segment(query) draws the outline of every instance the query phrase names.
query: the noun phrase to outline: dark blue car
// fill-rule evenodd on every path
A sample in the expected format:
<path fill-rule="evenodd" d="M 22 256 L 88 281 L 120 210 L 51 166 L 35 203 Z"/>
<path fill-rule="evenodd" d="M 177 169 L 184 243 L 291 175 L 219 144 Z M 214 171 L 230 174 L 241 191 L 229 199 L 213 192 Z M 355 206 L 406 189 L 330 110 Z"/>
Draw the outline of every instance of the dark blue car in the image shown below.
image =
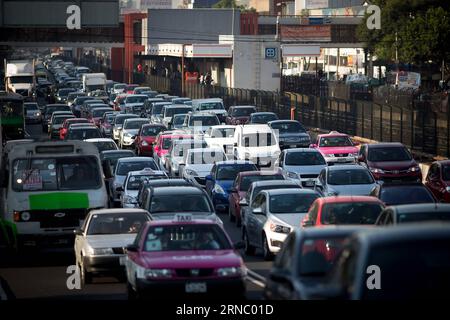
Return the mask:
<path fill-rule="evenodd" d="M 258 171 L 257 166 L 250 161 L 240 160 L 229 160 L 227 161 L 217 162 L 213 167 L 210 174 L 206 178 L 206 190 L 211 197 L 216 211 L 227 212 L 229 204 L 229 193 L 236 178 L 239 172 L 248 171 Z"/>

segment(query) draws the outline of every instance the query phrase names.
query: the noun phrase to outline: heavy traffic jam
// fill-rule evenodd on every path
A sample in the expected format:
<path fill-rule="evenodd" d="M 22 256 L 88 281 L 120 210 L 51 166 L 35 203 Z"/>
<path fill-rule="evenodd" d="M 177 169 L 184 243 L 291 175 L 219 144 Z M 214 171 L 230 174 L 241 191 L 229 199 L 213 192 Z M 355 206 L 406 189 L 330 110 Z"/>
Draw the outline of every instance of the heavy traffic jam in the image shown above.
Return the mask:
<path fill-rule="evenodd" d="M 225 294 L 238 299 L 246 299 L 248 286 L 255 273 L 247 265 L 247 260 L 256 257 L 271 263 L 268 273 L 258 277 L 262 292 L 261 298 L 270 300 L 389 299 L 448 298 L 450 290 L 450 192 L 450 160 L 435 161 L 426 173 L 407 147 L 400 143 L 361 143 L 344 132 L 313 132 L 296 120 L 280 118 L 275 112 L 262 112 L 252 105 L 225 105 L 221 98 L 193 99 L 157 92 L 145 84 L 116 83 L 66 58 L 45 56 L 34 61 L 37 90 L 28 96 L 26 85 L 19 90 L 19 81 L 28 82 L 25 76 L 7 78 L 6 87 L 16 85 L 15 92 L 0 92 L 3 143 L 1 169 L 3 204 L 0 220 L 3 234 L 0 250 L 8 259 L 44 248 L 70 247 L 82 287 L 96 284 L 96 278 L 112 276 L 125 285 L 128 299 L 172 297 L 213 297 Z M 31 126 L 39 128 L 37 135 L 29 132 Z M 231 233 L 239 235 L 239 239 L 232 239 Z"/>

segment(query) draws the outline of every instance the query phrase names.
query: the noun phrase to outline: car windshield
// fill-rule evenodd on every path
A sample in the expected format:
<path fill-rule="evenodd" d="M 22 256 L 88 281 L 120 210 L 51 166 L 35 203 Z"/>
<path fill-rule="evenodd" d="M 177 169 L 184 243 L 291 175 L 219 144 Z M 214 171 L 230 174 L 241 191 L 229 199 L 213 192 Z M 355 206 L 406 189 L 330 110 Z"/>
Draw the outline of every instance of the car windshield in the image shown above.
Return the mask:
<path fill-rule="evenodd" d="M 145 168 L 150 168 L 153 170 L 159 170 L 154 160 L 146 160 L 144 161 L 125 161 L 118 163 L 117 172 L 116 174 L 125 176 L 126 175 L 131 171 L 140 171 L 144 169 Z"/>
<path fill-rule="evenodd" d="M 167 150 L 171 147 L 172 143 L 172 141 L 168 136 L 167 138 L 163 138 L 162 144 L 162 148 L 163 150 Z"/>
<path fill-rule="evenodd" d="M 139 190 L 143 183 L 150 180 L 158 179 L 162 179 L 166 178 L 166 176 L 162 174 L 152 174 L 148 175 L 134 175 L 130 177 L 127 181 L 126 188 L 126 190 Z"/>
<path fill-rule="evenodd" d="M 149 98 L 146 96 L 129 96 L 126 98 L 126 102 L 127 104 L 132 103 L 143 103 Z"/>
<path fill-rule="evenodd" d="M 442 237 L 435 239 L 417 239 L 411 238 L 399 240 L 392 243 L 375 245 L 370 248 L 366 263 L 368 266 L 372 265 L 376 265 L 382 273 L 383 285 L 382 290 L 369 290 L 363 287 L 362 299 L 367 300 L 381 299 L 384 300 L 407 299 L 411 300 L 428 299 L 438 299 L 448 295 L 448 291 L 450 275 L 450 239 Z"/>
<path fill-rule="evenodd" d="M 371 175 L 366 169 L 351 169 L 347 170 L 328 170 L 328 184 L 333 185 L 349 185 L 366 184 L 370 184 L 374 183 L 373 177 Z"/>
<path fill-rule="evenodd" d="M 252 107 L 248 108 L 233 108 L 231 115 L 231 116 L 236 117 L 247 117 L 251 115 L 249 114 L 256 112 L 256 109 Z"/>
<path fill-rule="evenodd" d="M 98 214 L 93 214 L 87 231 L 87 235 L 97 235 L 120 234 L 136 234 L 140 229 L 149 219 L 148 215 L 144 213 L 122 212 L 124 213 Z"/>
<path fill-rule="evenodd" d="M 105 118 L 106 122 L 111 124 L 114 123 L 114 120 L 116 116 L 116 114 L 107 114 Z"/>
<path fill-rule="evenodd" d="M 126 119 L 137 118 L 134 116 L 116 116 L 115 121 L 115 125 L 123 125 L 123 124 Z"/>
<path fill-rule="evenodd" d="M 255 171 L 257 170 L 255 165 L 253 164 L 247 163 L 249 164 L 239 164 L 221 165 L 219 166 L 217 174 L 217 180 L 235 180 L 239 172 L 248 171 Z"/>
<path fill-rule="evenodd" d="M 73 92 L 74 91 L 76 90 L 74 89 L 62 89 L 58 91 L 58 96 L 63 97 L 67 97 L 69 93 Z"/>
<path fill-rule="evenodd" d="M 450 165 L 443 165 L 442 168 L 442 179 L 445 181 L 450 181 Z"/>
<path fill-rule="evenodd" d="M 84 129 L 80 129 L 70 130 L 68 137 L 69 140 L 83 140 L 95 138 L 102 138 L 100 131 L 96 128 L 82 128 Z"/>
<path fill-rule="evenodd" d="M 296 122 L 282 122 L 280 123 L 275 123 L 271 124 L 272 129 L 277 130 L 278 130 L 280 134 L 293 133 L 306 133 L 306 131 L 302 125 L 300 123 Z"/>
<path fill-rule="evenodd" d="M 412 204 L 417 203 L 436 203 L 430 192 L 423 186 L 417 185 L 419 186 L 412 186 L 408 187 L 404 186 L 392 187 L 382 188 L 381 193 L 380 199 L 388 205 Z"/>
<path fill-rule="evenodd" d="M 265 124 L 271 121 L 276 120 L 279 118 L 274 114 L 258 114 L 252 116 L 252 123 Z"/>
<path fill-rule="evenodd" d="M 211 126 L 218 125 L 220 124 L 218 118 L 215 116 L 192 116 L 189 120 L 189 125 L 190 127 L 197 126 Z"/>
<path fill-rule="evenodd" d="M 13 179 L 12 183 L 14 191 L 39 191 L 62 190 L 95 189 L 101 187 L 101 175 L 97 159 L 94 157 L 85 156 L 81 157 L 73 157 L 36 159 L 20 159 L 15 161 L 13 165 Z M 80 199 L 80 201 L 88 201 L 87 197 L 86 199 Z"/>
<path fill-rule="evenodd" d="M 103 155 L 103 159 L 108 160 L 112 169 L 112 172 L 114 172 L 118 161 L 121 158 L 132 157 L 135 155 L 134 154 L 131 150 L 129 151 L 125 151 L 110 153 Z"/>
<path fill-rule="evenodd" d="M 326 163 L 324 157 L 318 152 L 288 152 L 285 157 L 285 165 L 290 166 L 302 166 L 321 165 L 325 165 Z"/>
<path fill-rule="evenodd" d="M 161 126 L 146 126 L 142 128 L 141 135 L 146 137 L 149 136 L 153 137 L 157 136 L 160 132 L 164 130 L 165 129 Z"/>
<path fill-rule="evenodd" d="M 32 111 L 39 110 L 38 105 L 36 104 L 24 104 L 24 105 L 25 110 L 29 111 L 28 110 Z"/>
<path fill-rule="evenodd" d="M 201 103 L 200 106 L 200 111 L 215 110 L 224 110 L 224 107 L 222 103 L 220 102 L 210 102 L 208 103 Z"/>
<path fill-rule="evenodd" d="M 276 140 L 274 135 L 270 131 L 270 133 L 265 132 L 262 132 L 258 133 L 246 134 L 242 136 L 244 146 L 247 147 L 264 147 L 276 145 Z"/>
<path fill-rule="evenodd" d="M 116 144 L 112 141 L 100 141 L 94 143 L 99 151 L 100 152 L 108 150 L 116 150 L 118 149 Z"/>
<path fill-rule="evenodd" d="M 353 146 L 353 144 L 348 136 L 336 136 L 332 137 L 322 137 L 320 140 L 319 147 L 338 147 Z"/>
<path fill-rule="evenodd" d="M 235 129 L 236 128 L 216 128 L 212 130 L 211 134 L 211 138 L 230 138 L 234 137 Z"/>
<path fill-rule="evenodd" d="M 143 124 L 147 124 L 150 122 L 147 120 L 143 120 L 141 121 L 127 121 L 124 125 L 124 129 L 140 129 Z"/>
<path fill-rule="evenodd" d="M 318 194 L 311 194 L 297 193 L 295 194 L 287 194 L 271 195 L 269 203 L 270 203 L 270 212 L 276 214 L 302 213 L 307 213 L 312 203 L 318 198 Z"/>
<path fill-rule="evenodd" d="M 362 224 L 364 225 L 369 224 L 375 224 L 376 221 L 383 208 L 380 204 L 376 203 L 352 202 L 347 202 L 345 203 L 328 203 L 323 206 L 321 217 L 321 223 L 326 225 L 357 224 L 357 225 Z"/>
<path fill-rule="evenodd" d="M 169 213 L 178 212 L 205 212 L 210 213 L 212 210 L 209 203 L 206 195 L 202 193 L 198 193 L 194 194 L 177 194 L 175 197 L 173 194 L 167 195 L 156 195 L 152 196 L 149 211 L 153 214 L 171 212 Z"/>
<path fill-rule="evenodd" d="M 173 145 L 173 153 L 175 157 L 183 157 L 185 152 L 190 149 L 199 148 L 206 148 L 208 144 L 204 141 L 193 141 L 193 140 L 190 142 L 185 142 L 177 143 Z"/>
<path fill-rule="evenodd" d="M 70 118 L 74 118 L 74 116 L 68 115 L 66 116 L 58 116 L 53 118 L 53 120 L 52 124 L 55 125 L 59 125 L 63 123 L 64 121 L 65 120 Z"/>
<path fill-rule="evenodd" d="M 193 108 L 185 107 L 181 107 L 177 108 L 169 108 L 165 109 L 164 116 L 165 117 L 172 117 L 177 114 L 185 114 L 193 110 L 191 109 Z"/>
<path fill-rule="evenodd" d="M 173 125 L 182 125 L 184 122 L 185 118 L 187 114 L 184 114 L 179 116 L 175 115 L 172 122 L 173 122 Z"/>
<path fill-rule="evenodd" d="M 226 155 L 222 152 L 218 152 L 212 151 L 210 152 L 192 152 L 190 155 L 188 162 L 190 164 L 213 164 L 216 162 L 222 161 L 226 161 L 227 160 Z"/>
<path fill-rule="evenodd" d="M 46 107 L 45 111 L 46 115 L 51 115 L 53 112 L 58 111 L 71 111 L 69 106 L 58 106 L 56 107 Z"/>
<path fill-rule="evenodd" d="M 298 256 L 298 275 L 301 277 L 324 277 L 329 273 L 336 262 L 343 248 L 346 237 L 323 237 L 321 238 L 307 239 L 303 240 L 300 246 L 301 250 Z"/>
<path fill-rule="evenodd" d="M 160 226 L 150 227 L 146 235 L 144 245 L 144 251 L 150 252 L 171 251 L 182 251 L 205 250 L 231 250 L 232 247 L 223 230 L 218 225 L 172 225 L 168 226 Z"/>
<path fill-rule="evenodd" d="M 397 218 L 397 222 L 400 223 L 418 222 L 425 221 L 450 221 L 450 211 L 448 212 L 432 212 L 426 211 L 428 212 L 412 212 L 404 214 L 400 213 Z"/>
<path fill-rule="evenodd" d="M 114 87 L 115 90 L 120 90 L 125 89 L 126 85 L 124 84 L 115 84 Z"/>
<path fill-rule="evenodd" d="M 240 184 L 240 190 L 238 191 L 248 191 L 248 190 L 253 182 L 260 181 L 280 180 L 284 180 L 284 179 L 283 175 L 279 174 L 273 175 L 275 174 L 266 174 L 268 175 L 262 174 L 258 174 L 260 175 L 250 175 L 242 176 Z"/>
<path fill-rule="evenodd" d="M 103 117 L 104 113 L 109 112 L 112 110 L 110 109 L 102 109 L 98 110 L 93 110 L 93 116 L 94 118 L 98 118 Z"/>
<path fill-rule="evenodd" d="M 152 108 L 151 114 L 155 116 L 160 115 L 162 115 L 163 107 L 168 104 L 154 104 Z"/>
<path fill-rule="evenodd" d="M 368 154 L 368 160 L 374 162 L 385 162 L 404 161 L 408 161 L 412 160 L 412 157 L 408 151 L 405 147 L 390 147 L 386 148 L 370 148 Z"/>

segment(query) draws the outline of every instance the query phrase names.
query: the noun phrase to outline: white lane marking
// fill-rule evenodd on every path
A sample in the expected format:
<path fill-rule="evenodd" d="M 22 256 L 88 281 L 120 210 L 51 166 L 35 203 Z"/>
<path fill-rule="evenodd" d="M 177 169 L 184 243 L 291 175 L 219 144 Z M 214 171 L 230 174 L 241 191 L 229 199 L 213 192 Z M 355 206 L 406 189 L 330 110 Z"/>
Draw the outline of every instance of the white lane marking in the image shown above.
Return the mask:
<path fill-rule="evenodd" d="M 265 282 L 265 277 L 249 269 L 247 269 L 247 274 L 254 278 L 263 282 Z"/>
<path fill-rule="evenodd" d="M 249 281 L 254 284 L 262 288 L 265 288 L 265 283 L 259 281 L 251 278 L 252 277 L 247 277 L 246 280 Z"/>
<path fill-rule="evenodd" d="M 265 278 L 259 274 L 247 268 L 247 275 L 246 280 L 247 280 L 258 286 L 262 288 L 265 288 Z"/>

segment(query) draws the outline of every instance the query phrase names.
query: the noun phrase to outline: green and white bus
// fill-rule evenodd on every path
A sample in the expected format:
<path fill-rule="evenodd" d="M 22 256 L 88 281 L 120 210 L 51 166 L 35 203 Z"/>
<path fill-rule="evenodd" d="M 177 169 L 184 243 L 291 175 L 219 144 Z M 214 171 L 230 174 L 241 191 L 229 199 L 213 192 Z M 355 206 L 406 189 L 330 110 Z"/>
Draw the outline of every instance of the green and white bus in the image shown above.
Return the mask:
<path fill-rule="evenodd" d="M 4 220 L 15 223 L 17 230 L 19 248 L 30 246 L 67 246 L 73 243 L 73 230 L 80 226 L 89 210 L 107 207 L 107 192 L 105 186 L 104 177 L 99 155 L 97 148 L 91 143 L 80 141 L 68 141 L 66 142 L 36 142 L 20 144 L 12 149 L 8 155 L 6 167 L 6 176 L 4 196 L 5 200 Z"/>

